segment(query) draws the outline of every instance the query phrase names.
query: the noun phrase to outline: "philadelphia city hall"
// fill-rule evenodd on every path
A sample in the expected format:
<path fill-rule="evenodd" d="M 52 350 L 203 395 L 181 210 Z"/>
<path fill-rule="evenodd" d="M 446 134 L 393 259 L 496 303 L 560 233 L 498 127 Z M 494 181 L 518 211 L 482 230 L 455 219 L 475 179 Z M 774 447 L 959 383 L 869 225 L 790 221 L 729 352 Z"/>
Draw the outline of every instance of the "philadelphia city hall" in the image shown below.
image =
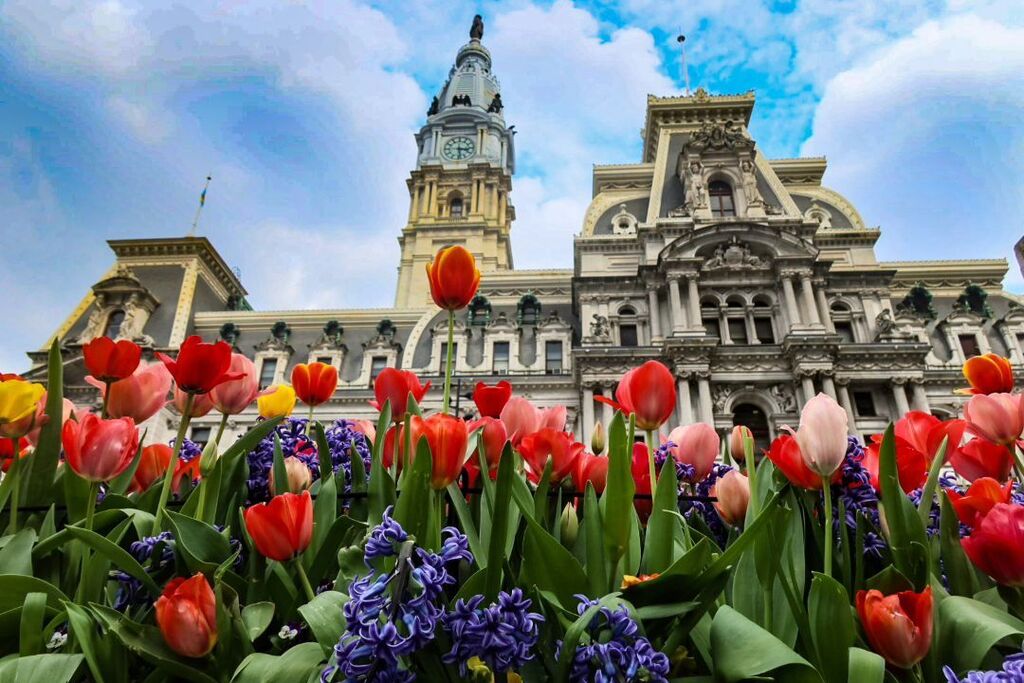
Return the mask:
<path fill-rule="evenodd" d="M 440 247 L 461 243 L 474 254 L 484 275 L 478 295 L 456 320 L 454 384 L 461 414 L 472 413 L 467 394 L 478 381 L 512 380 L 516 392 L 541 405 L 568 405 L 570 428 L 587 440 L 595 423 L 612 417 L 595 396 L 611 394 L 622 372 L 652 358 L 666 363 L 678 381 L 677 423 L 707 421 L 723 432 L 738 423 L 750 426 L 762 447 L 786 424 L 796 425 L 802 404 L 819 391 L 836 397 L 860 436 L 881 431 L 892 416 L 916 408 L 946 418 L 960 411 L 961 364 L 972 355 L 994 351 L 1024 365 L 1024 306 L 1001 286 L 1009 264 L 1003 259 L 940 261 L 878 261 L 873 248 L 881 235 L 840 192 L 823 185 L 825 158 L 766 159 L 748 128 L 756 98 L 751 94 L 647 97 L 641 158 L 635 163 L 594 167 L 593 196 L 573 245 L 575 257 L 565 270 L 519 270 L 512 265 L 514 143 L 481 21 L 476 22 L 415 137 L 418 159 L 408 178 L 409 219 L 398 235 L 401 253 L 393 308 L 267 311 L 251 309 L 243 284 L 206 237 L 112 240 L 113 263 L 54 333 L 63 353 L 66 395 L 81 405 L 95 405 L 98 392 L 86 382 L 81 345 L 100 335 L 132 339 L 152 353 L 174 352 L 189 334 L 226 342 L 254 359 L 262 385 L 287 382 L 296 363 L 320 361 L 338 366 L 341 380 L 332 400 L 317 410 L 321 418 L 372 418 L 372 380 L 385 366 L 409 369 L 438 386 L 446 353 L 447 317 L 430 300 L 424 267 Z M 28 379 L 45 380 L 48 341 L 30 355 Z M 170 438 L 168 412 L 147 423 L 151 439 Z M 228 423 L 229 432 L 242 433 L 256 418 L 255 405 Z M 205 442 L 216 416 L 193 420 L 191 438 Z M 441 391 L 431 390 L 424 401 L 427 410 L 440 407 Z"/>

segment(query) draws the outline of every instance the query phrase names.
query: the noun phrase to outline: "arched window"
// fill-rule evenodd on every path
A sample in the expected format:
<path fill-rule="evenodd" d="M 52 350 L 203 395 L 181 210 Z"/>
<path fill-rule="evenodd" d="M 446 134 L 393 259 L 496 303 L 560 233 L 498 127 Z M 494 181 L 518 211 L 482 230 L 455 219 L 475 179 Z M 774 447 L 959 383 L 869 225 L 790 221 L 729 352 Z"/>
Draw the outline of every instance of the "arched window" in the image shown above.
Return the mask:
<path fill-rule="evenodd" d="M 836 333 L 840 338 L 842 342 L 849 343 L 853 343 L 857 341 L 853 321 L 852 311 L 847 303 L 840 301 L 836 301 L 831 304 L 830 309 L 830 313 Z"/>
<path fill-rule="evenodd" d="M 727 217 L 736 215 L 732 189 L 730 185 L 726 182 L 721 180 L 716 180 L 709 183 L 708 188 L 710 199 L 710 205 L 712 216 L 717 217 Z"/>
<path fill-rule="evenodd" d="M 462 196 L 457 196 L 452 198 L 449 205 L 449 215 L 454 218 L 463 216 L 463 210 L 464 206 Z"/>
<path fill-rule="evenodd" d="M 538 298 L 532 293 L 528 293 L 522 296 L 517 306 L 517 320 L 519 325 L 536 325 L 539 320 L 541 312 L 541 304 Z"/>
<path fill-rule="evenodd" d="M 125 318 L 125 311 L 118 309 L 110 313 L 107 320 L 105 335 L 106 336 L 112 339 L 116 339 L 120 333 L 121 327 Z"/>

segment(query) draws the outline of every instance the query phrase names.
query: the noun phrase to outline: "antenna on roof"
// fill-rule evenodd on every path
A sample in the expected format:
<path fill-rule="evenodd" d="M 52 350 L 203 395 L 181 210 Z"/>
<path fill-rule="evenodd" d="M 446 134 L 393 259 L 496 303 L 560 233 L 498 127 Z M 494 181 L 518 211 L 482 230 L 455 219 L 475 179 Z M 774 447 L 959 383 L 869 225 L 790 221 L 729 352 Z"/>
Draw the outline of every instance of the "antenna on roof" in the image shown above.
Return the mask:
<path fill-rule="evenodd" d="M 681 70 L 685 86 L 685 95 L 690 96 L 691 92 L 690 83 L 685 54 L 685 43 L 686 37 L 681 32 L 676 39 L 680 46 L 681 66 Z"/>

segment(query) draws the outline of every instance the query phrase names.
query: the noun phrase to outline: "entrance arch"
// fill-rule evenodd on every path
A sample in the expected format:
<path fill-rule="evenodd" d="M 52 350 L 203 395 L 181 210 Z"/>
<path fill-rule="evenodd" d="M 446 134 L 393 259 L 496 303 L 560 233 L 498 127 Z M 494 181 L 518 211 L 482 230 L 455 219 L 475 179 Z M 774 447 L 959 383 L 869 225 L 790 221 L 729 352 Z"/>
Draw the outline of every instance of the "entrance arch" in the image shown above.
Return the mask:
<path fill-rule="evenodd" d="M 755 444 L 755 454 L 759 457 L 762 451 L 770 447 L 771 435 L 767 415 L 761 407 L 749 402 L 741 402 L 732 407 L 732 420 L 733 426 L 746 426 L 751 430 Z"/>

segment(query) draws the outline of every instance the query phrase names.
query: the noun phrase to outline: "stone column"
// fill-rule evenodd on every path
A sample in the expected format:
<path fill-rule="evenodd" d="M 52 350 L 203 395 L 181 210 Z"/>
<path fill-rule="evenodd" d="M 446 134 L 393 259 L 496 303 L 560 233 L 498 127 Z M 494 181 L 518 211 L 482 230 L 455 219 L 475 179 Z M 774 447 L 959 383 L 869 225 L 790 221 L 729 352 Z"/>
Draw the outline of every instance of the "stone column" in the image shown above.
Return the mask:
<path fill-rule="evenodd" d="M 747 332 L 747 344 L 759 344 L 756 333 L 756 329 L 754 324 L 753 311 L 752 307 L 748 305 L 745 308 L 745 325 Z"/>
<path fill-rule="evenodd" d="M 614 415 L 614 411 L 613 407 L 605 403 L 602 403 L 602 421 L 606 428 L 610 425 Z M 611 385 L 602 386 L 602 395 L 609 398 L 614 398 Z"/>
<path fill-rule="evenodd" d="M 803 396 L 803 403 L 806 404 L 810 399 L 814 397 L 816 393 L 812 376 L 806 372 L 801 375 L 801 385 Z"/>
<path fill-rule="evenodd" d="M 835 384 L 831 375 L 827 374 L 823 374 L 821 379 L 823 391 L 833 399 L 837 399 L 837 396 Z"/>
<path fill-rule="evenodd" d="M 802 322 L 796 301 L 791 274 L 785 274 L 781 276 L 785 306 L 790 329 Z"/>
<path fill-rule="evenodd" d="M 831 333 L 835 333 L 835 328 L 831 316 L 826 295 L 823 287 L 819 287 L 815 291 L 816 300 L 820 317 L 825 326 L 827 331 Z"/>
<path fill-rule="evenodd" d="M 930 413 L 930 406 L 924 386 L 923 380 L 911 380 L 911 388 L 913 409 L 927 413 Z"/>
<path fill-rule="evenodd" d="M 678 392 L 679 414 L 679 421 L 681 425 L 689 424 L 694 422 L 694 417 L 691 398 L 690 379 L 683 377 L 678 379 L 677 386 Z"/>
<path fill-rule="evenodd" d="M 846 412 L 848 419 L 850 433 L 856 436 L 860 436 L 859 431 L 856 425 L 856 419 L 848 388 L 848 380 L 844 379 L 837 379 L 838 387 L 837 391 L 839 404 L 843 407 Z"/>
<path fill-rule="evenodd" d="M 705 373 L 698 376 L 698 390 L 700 409 L 700 420 L 709 424 L 713 424 L 714 417 L 713 412 L 713 407 L 711 394 L 709 373 Z"/>
<path fill-rule="evenodd" d="M 892 394 L 895 402 L 898 414 L 893 419 L 897 420 L 910 411 L 910 406 L 908 402 L 904 384 L 906 380 L 902 378 L 895 378 L 891 384 Z"/>
<path fill-rule="evenodd" d="M 1022 350 L 1015 334 L 1008 329 L 1005 324 L 998 324 L 998 329 L 1009 354 L 1009 358 L 1013 364 L 1022 364 Z"/>
<path fill-rule="evenodd" d="M 731 335 L 728 326 L 728 318 L 726 314 L 726 307 L 719 306 L 719 313 L 720 340 L 722 344 L 732 344 Z"/>
<path fill-rule="evenodd" d="M 648 297 L 650 324 L 651 340 L 652 344 L 658 342 L 662 341 L 658 295 L 658 288 L 654 285 L 649 285 L 647 291 Z"/>
<path fill-rule="evenodd" d="M 678 276 L 673 276 L 669 278 L 670 301 L 672 314 L 672 321 L 673 335 L 680 334 L 688 327 L 681 299 Z"/>
<path fill-rule="evenodd" d="M 687 281 L 688 291 L 687 301 L 689 312 L 690 324 L 692 328 L 697 329 L 702 327 L 700 308 L 699 294 L 697 282 L 697 277 L 694 273 L 686 276 Z"/>
<path fill-rule="evenodd" d="M 583 443 L 589 444 L 590 439 L 595 422 L 594 409 L 594 395 L 593 388 L 589 386 L 585 386 L 583 390 L 582 410 L 581 439 Z"/>
<path fill-rule="evenodd" d="M 821 321 L 816 307 L 810 273 L 802 273 L 800 277 L 801 283 L 801 289 L 805 312 L 807 316 L 806 320 L 809 324 L 816 325 L 820 325 Z"/>

